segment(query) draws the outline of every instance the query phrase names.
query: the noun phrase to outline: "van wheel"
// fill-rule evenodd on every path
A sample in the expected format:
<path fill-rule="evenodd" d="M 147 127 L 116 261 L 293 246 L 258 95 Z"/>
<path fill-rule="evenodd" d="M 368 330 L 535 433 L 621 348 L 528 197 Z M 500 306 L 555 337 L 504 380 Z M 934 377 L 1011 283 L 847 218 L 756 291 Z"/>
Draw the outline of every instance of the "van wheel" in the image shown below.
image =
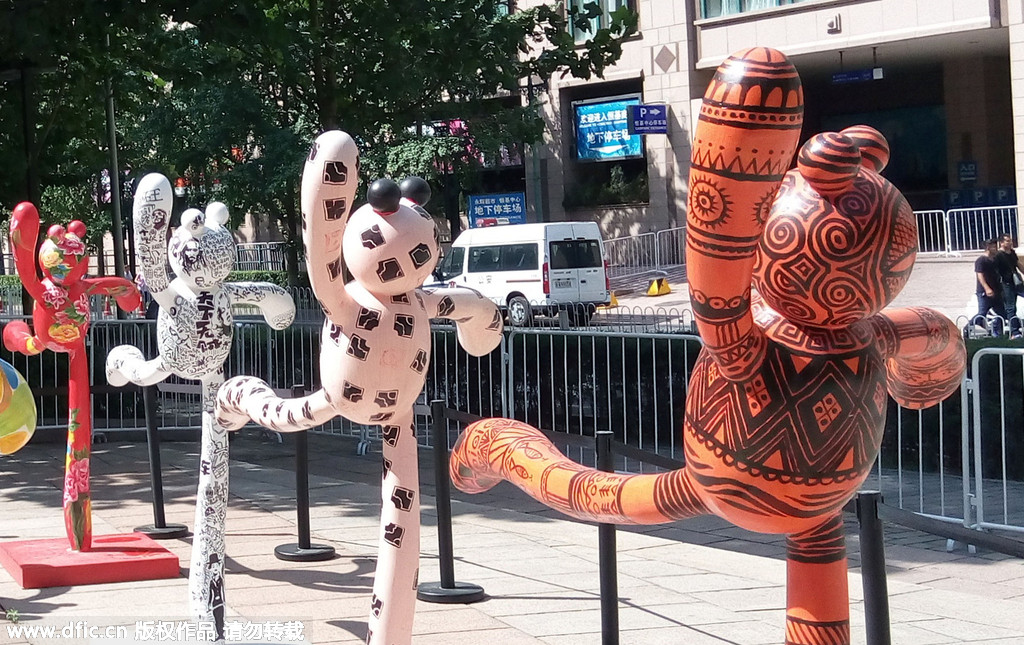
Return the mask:
<path fill-rule="evenodd" d="M 530 325 L 532 320 L 532 312 L 530 304 L 523 296 L 514 296 L 508 301 L 507 312 L 509 323 L 513 326 L 518 327 L 522 327 Z"/>

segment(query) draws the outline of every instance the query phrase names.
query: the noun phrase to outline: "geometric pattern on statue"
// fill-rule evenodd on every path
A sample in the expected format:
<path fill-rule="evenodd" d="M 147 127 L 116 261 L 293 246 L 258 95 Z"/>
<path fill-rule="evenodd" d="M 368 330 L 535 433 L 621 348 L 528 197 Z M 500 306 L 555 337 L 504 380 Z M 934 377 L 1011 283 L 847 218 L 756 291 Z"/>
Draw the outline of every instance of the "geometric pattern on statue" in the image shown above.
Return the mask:
<path fill-rule="evenodd" d="M 152 386 L 172 375 L 201 381 L 202 428 L 193 543 L 189 573 L 190 611 L 197 620 L 213 622 L 218 637 L 224 638 L 224 599 L 225 525 L 228 502 L 228 432 L 214 421 L 215 396 L 224 379 L 224 363 L 230 353 L 233 335 L 232 305 L 258 306 L 267 323 L 274 329 L 284 329 L 294 320 L 295 308 L 290 295 L 281 287 L 265 282 L 225 282 L 237 258 L 234 238 L 228 227 L 228 208 L 220 202 L 210 203 L 204 212 L 189 208 L 182 213 L 180 225 L 171 233 L 173 197 L 167 177 L 154 172 L 140 179 L 134 198 L 135 252 L 140 274 L 159 308 L 156 326 L 158 356 L 147 360 L 136 346 L 124 345 L 113 348 L 106 358 L 106 378 L 111 385 L 122 386 L 130 382 L 140 386 Z M 175 274 L 169 275 L 167 265 Z"/>
<path fill-rule="evenodd" d="M 439 259 L 438 235 L 432 219 L 424 209 L 430 190 L 420 178 L 408 178 L 400 186 L 391 180 L 379 179 L 367 188 L 368 203 L 352 211 L 358 177 L 358 148 L 346 132 L 329 131 L 316 138 L 302 173 L 303 238 L 310 282 L 326 316 L 321 339 L 320 362 L 321 389 L 300 399 L 280 399 L 264 381 L 246 376 L 229 379 L 218 395 L 217 414 L 221 424 L 233 430 L 251 421 L 277 431 L 298 431 L 318 426 L 339 415 L 358 423 L 380 426 L 383 439 L 382 507 L 378 556 L 366 641 L 372 645 L 403 645 L 411 641 L 419 562 L 420 511 L 417 454 L 413 406 L 423 388 L 430 357 L 430 318 L 444 318 L 456 321 L 458 343 L 472 355 L 486 355 L 501 343 L 503 325 L 496 304 L 467 288 L 422 289 Z M 345 268 L 352 276 L 346 284 Z"/>
<path fill-rule="evenodd" d="M 80 221 L 71 221 L 68 226 L 51 225 L 38 251 L 38 263 L 43 275 L 41 281 L 37 276 L 33 259 L 40 226 L 39 212 L 32 204 L 23 201 L 14 208 L 10 223 L 10 240 L 17 272 L 26 291 L 34 301 L 32 328 L 24 321 L 9 322 L 3 329 L 4 346 L 10 351 L 32 356 L 47 350 L 67 354 L 69 362 L 68 392 L 69 418 L 63 492 L 63 505 L 66 533 L 73 551 L 90 551 L 92 539 L 90 465 L 92 418 L 89 369 L 85 340 L 91 319 L 89 296 L 100 295 L 114 298 L 121 310 L 130 311 L 139 308 L 141 301 L 135 285 L 127 279 L 114 276 L 86 278 L 90 260 L 85 241 L 87 227 Z"/>
<path fill-rule="evenodd" d="M 847 645 L 850 635 L 842 508 L 868 476 L 882 440 L 888 393 L 907 408 L 935 405 L 958 388 L 967 356 L 956 325 L 933 310 L 917 307 L 883 310 L 906 284 L 917 253 L 917 229 L 911 208 L 897 189 L 879 174 L 888 161 L 888 146 L 881 134 L 865 125 L 813 136 L 799 149 L 796 168 L 787 172 L 799 141 L 804 97 L 796 70 L 779 51 L 755 47 L 730 57 L 719 67 L 704 96 L 692 146 L 686 256 L 692 307 L 704 346 L 689 380 L 683 436 L 686 467 L 657 475 L 618 475 L 583 467 L 566 459 L 537 430 L 517 421 L 490 418 L 467 427 L 453 451 L 450 470 L 455 485 L 466 492 L 482 492 L 504 478 L 550 506 L 580 519 L 619 523 L 659 523 L 712 513 L 750 530 L 787 535 L 787 643 L 803 645 Z"/>

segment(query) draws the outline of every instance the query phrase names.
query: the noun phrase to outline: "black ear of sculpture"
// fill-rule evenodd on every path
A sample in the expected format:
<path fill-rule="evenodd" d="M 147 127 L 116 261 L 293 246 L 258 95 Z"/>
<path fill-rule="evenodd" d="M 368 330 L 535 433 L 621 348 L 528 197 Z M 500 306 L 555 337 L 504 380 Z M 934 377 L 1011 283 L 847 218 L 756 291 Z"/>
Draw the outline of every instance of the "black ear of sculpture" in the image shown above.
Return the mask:
<path fill-rule="evenodd" d="M 424 208 L 433 194 L 428 183 L 422 178 L 415 176 L 409 176 L 400 183 L 400 187 L 402 196 Z"/>
<path fill-rule="evenodd" d="M 375 212 L 384 215 L 390 214 L 396 212 L 399 208 L 402 192 L 397 183 L 390 179 L 384 178 L 375 181 L 367 188 L 367 200 Z"/>

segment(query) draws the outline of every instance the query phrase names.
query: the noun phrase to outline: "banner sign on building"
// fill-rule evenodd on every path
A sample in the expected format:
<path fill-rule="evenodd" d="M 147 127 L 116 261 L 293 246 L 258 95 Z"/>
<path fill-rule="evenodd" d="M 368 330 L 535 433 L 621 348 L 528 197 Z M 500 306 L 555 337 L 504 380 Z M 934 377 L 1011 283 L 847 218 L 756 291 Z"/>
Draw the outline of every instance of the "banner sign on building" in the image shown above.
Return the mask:
<path fill-rule="evenodd" d="M 525 192 L 475 195 L 468 195 L 468 215 L 470 228 L 512 224 L 521 224 L 526 222 L 526 205 Z"/>
<path fill-rule="evenodd" d="M 663 104 L 637 104 L 629 107 L 630 118 L 629 123 L 629 130 L 631 134 L 667 134 L 668 126 L 668 106 Z"/>
<path fill-rule="evenodd" d="M 637 95 L 574 103 L 574 113 L 577 161 L 601 161 L 643 157 L 642 138 L 639 134 L 630 134 L 629 107 L 639 105 L 641 99 Z"/>

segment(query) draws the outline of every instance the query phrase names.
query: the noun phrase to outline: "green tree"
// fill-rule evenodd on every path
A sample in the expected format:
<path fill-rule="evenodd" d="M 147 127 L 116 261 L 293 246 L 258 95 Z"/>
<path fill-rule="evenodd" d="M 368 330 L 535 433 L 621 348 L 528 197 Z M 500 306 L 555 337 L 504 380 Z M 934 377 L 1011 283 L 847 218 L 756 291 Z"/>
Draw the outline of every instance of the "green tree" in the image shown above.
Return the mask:
<path fill-rule="evenodd" d="M 224 187 L 217 195 L 238 218 L 247 211 L 276 222 L 290 243 L 292 271 L 298 265 L 298 169 L 309 142 L 322 130 L 339 127 L 356 137 L 364 153 L 363 178 L 417 173 L 457 191 L 483 156 L 494 156 L 503 144 L 536 142 L 543 128 L 532 106 L 509 109 L 494 98 L 521 93 L 528 79 L 543 80 L 558 72 L 584 78 L 599 74 L 621 54 L 621 41 L 636 31 L 636 16 L 622 8 L 611 23 L 579 47 L 569 34 L 567 19 L 585 27 L 598 8 L 566 12 L 562 6 L 544 6 L 509 13 L 504 0 L 238 0 L 229 4 L 183 0 L 8 0 L 0 4 L 0 149 L 5 166 L 0 175 L 0 205 L 39 195 L 38 185 L 68 185 L 87 180 L 106 166 L 103 82 L 112 79 L 117 102 L 121 161 L 137 175 L 153 170 L 189 179 L 195 189 Z M 436 127 L 460 121 L 460 131 L 440 133 Z M 32 69 L 22 86 L 21 69 Z"/>
<path fill-rule="evenodd" d="M 292 268 L 298 265 L 298 170 L 308 144 L 322 129 L 343 128 L 362 145 L 362 179 L 415 173 L 457 190 L 485 156 L 495 156 L 504 144 L 534 143 L 541 137 L 543 125 L 532 105 L 509 109 L 494 98 L 520 93 L 529 79 L 545 79 L 558 72 L 585 78 L 600 73 L 621 55 L 621 41 L 636 31 L 636 15 L 624 9 L 615 13 L 613 22 L 580 48 L 569 34 L 566 19 L 588 25 L 597 5 L 566 15 L 562 6 L 543 6 L 508 14 L 505 2 L 494 0 L 373 0 L 353 3 L 334 0 L 252 0 L 230 3 L 168 3 L 164 5 L 177 27 L 167 34 L 176 44 L 160 62 L 148 68 L 168 91 L 145 118 L 134 121 L 132 138 L 139 154 L 156 149 L 162 165 L 181 174 L 190 172 L 207 184 L 218 178 L 224 189 L 219 195 L 238 213 L 253 212 L 276 222 L 290 244 Z M 463 128 L 457 132 L 438 132 L 437 126 L 458 120 Z"/>

